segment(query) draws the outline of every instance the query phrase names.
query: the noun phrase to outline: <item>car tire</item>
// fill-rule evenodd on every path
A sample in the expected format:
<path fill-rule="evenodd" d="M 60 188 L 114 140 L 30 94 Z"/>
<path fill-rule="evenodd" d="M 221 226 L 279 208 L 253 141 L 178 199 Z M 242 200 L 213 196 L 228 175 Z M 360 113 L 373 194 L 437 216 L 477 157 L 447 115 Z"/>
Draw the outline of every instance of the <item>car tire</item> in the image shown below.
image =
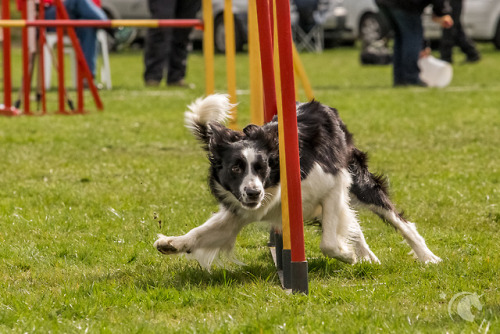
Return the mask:
<path fill-rule="evenodd" d="M 360 20 L 359 27 L 359 38 L 364 45 L 368 45 L 373 42 L 381 39 L 386 36 L 387 32 L 386 26 L 379 15 L 372 13 L 368 13 L 363 16 Z"/>
<path fill-rule="evenodd" d="M 219 15 L 214 21 L 214 42 L 215 50 L 220 53 L 225 53 L 225 39 L 224 20 L 223 15 Z M 236 17 L 234 17 L 235 37 L 235 48 L 237 52 L 241 52 L 243 49 L 243 35 L 242 31 L 241 24 Z"/>
<path fill-rule="evenodd" d="M 493 43 L 496 49 L 499 50 L 500 50 L 500 17 L 499 20 L 497 24 L 495 35 L 493 39 Z"/>

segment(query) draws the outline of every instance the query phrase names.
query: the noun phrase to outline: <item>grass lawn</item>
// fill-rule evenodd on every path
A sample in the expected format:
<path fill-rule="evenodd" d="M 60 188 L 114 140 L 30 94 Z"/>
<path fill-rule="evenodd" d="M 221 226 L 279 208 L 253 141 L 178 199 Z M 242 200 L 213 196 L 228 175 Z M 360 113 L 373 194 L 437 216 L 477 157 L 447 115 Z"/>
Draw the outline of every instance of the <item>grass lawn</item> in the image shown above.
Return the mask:
<path fill-rule="evenodd" d="M 0 333 L 50 332 L 73 333 L 87 332 L 120 333 L 152 332 L 335 333 L 474 333 L 500 333 L 500 235 L 498 231 L 500 220 L 500 53 L 488 44 L 480 45 L 484 60 L 474 65 L 455 64 L 453 83 L 446 89 L 391 88 L 391 67 L 361 67 L 358 62 L 359 50 L 352 48 L 331 49 L 321 54 L 301 55 L 318 100 L 337 108 L 361 148 L 371 153 L 371 169 L 388 175 L 394 201 L 418 227 L 432 251 L 444 259 L 439 265 L 424 265 L 413 260 L 402 237 L 371 214 L 359 213 L 368 244 L 381 260 L 381 265 L 364 264 L 348 265 L 321 256 L 318 227 L 306 226 L 306 250 L 309 264 L 310 296 L 286 294 L 281 288 L 266 244 L 269 231 L 263 223 L 246 227 L 238 237 L 235 254 L 246 266 L 224 262 L 209 273 L 185 257 L 164 257 L 152 247 L 156 234 L 179 235 L 202 223 L 218 208 L 206 185 L 207 161 L 201 149 L 183 126 L 184 106 L 203 93 L 203 56 L 197 51 L 190 56 L 188 81 L 196 84 L 196 89 L 144 88 L 142 80 L 142 55 L 136 50 L 111 55 L 114 90 L 101 92 L 106 111 L 71 117 L 60 116 L 0 118 Z M 249 120 L 247 54 L 238 54 L 239 124 L 243 127 Z M 224 58 L 216 57 L 218 91 L 225 92 Z M 477 293 L 479 302 L 471 307 L 470 322 L 466 312 Z M 20 80 L 19 64 L 15 65 L 13 79 Z M 49 97 L 55 109 L 55 91 Z"/>

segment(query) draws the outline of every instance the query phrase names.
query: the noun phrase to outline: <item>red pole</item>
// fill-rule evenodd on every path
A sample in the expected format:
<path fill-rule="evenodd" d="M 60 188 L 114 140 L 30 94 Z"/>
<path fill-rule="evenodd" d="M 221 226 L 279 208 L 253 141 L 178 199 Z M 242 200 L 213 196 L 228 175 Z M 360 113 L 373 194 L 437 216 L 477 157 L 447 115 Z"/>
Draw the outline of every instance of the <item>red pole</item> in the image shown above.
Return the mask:
<path fill-rule="evenodd" d="M 30 55 L 28 42 L 28 27 L 24 27 L 22 30 L 22 61 L 23 77 L 22 86 L 23 96 L 22 100 L 23 108 L 22 108 L 25 114 L 30 115 L 30 102 L 31 78 L 29 66 L 30 60 Z M 27 1 L 23 1 L 21 10 L 23 20 L 27 20 Z"/>
<path fill-rule="evenodd" d="M 280 57 L 280 74 L 282 90 L 283 123 L 284 127 L 285 156 L 288 193 L 291 247 L 292 271 L 292 289 L 302 292 L 307 292 L 307 264 L 305 256 L 302 203 L 301 198 L 301 181 L 297 123 L 292 48 L 292 41 L 290 17 L 290 7 L 289 0 L 276 0 L 277 12 L 283 14 L 277 16 L 278 42 Z M 303 277 L 297 277 L 298 272 L 302 275 L 306 274 L 305 283 Z"/>
<path fill-rule="evenodd" d="M 41 99 L 42 107 L 42 114 L 46 114 L 47 110 L 46 105 L 45 74 L 44 62 L 45 60 L 44 56 L 45 34 L 45 27 L 39 27 L 39 44 L 38 48 L 39 56 L 39 75 L 38 79 L 39 91 L 37 91 L 37 99 Z M 45 14 L 44 13 L 44 6 L 40 4 L 38 14 L 40 19 L 44 19 Z"/>
<path fill-rule="evenodd" d="M 87 63 L 84 57 L 83 52 L 73 27 L 69 27 L 67 30 L 69 38 L 70 38 L 77 57 L 78 66 L 83 70 L 83 75 L 87 82 L 90 90 L 95 102 L 96 106 L 98 110 L 103 110 L 103 105 L 99 95 L 96 87 L 93 81 L 93 78 Z M 55 0 L 58 16 L 59 14 L 62 19 L 71 21 L 69 17 L 61 0 Z"/>
<path fill-rule="evenodd" d="M 266 123 L 272 120 L 272 119 L 277 112 L 275 78 L 274 75 L 273 50 L 272 32 L 271 21 L 271 13 L 269 7 L 269 0 L 257 0 L 257 13 L 259 34 L 260 46 L 261 64 L 263 80 L 264 102 L 264 122 Z"/>
<path fill-rule="evenodd" d="M 65 70 L 64 61 L 64 46 L 63 44 L 64 32 L 62 27 L 57 27 L 56 31 L 57 35 L 57 41 L 58 75 L 58 113 L 66 114 L 65 107 L 65 83 L 64 68 Z M 57 12 L 55 17 L 59 18 L 59 13 Z"/>
<path fill-rule="evenodd" d="M 84 113 L 84 105 L 83 80 L 83 76 L 82 71 L 80 66 L 77 66 L 76 72 L 77 74 L 77 113 Z"/>
<path fill-rule="evenodd" d="M 4 93 L 4 105 L 0 109 L 0 115 L 11 116 L 18 115 L 19 111 L 15 108 L 12 107 L 12 98 L 11 94 L 12 90 L 11 75 L 11 40 L 10 29 L 6 27 L 3 27 L 3 59 Z M 2 0 L 2 19 L 7 20 L 10 18 L 10 11 L 9 0 Z"/>

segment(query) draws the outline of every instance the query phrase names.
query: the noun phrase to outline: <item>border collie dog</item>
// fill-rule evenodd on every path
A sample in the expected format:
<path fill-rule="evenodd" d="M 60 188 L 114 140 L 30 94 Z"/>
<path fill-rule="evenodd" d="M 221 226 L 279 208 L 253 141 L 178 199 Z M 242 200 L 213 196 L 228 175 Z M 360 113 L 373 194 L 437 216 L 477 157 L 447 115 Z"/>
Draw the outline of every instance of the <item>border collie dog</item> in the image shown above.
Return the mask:
<path fill-rule="evenodd" d="M 245 225 L 258 221 L 267 221 L 276 229 L 281 230 L 281 200 L 278 127 L 276 119 L 262 126 L 248 125 L 242 132 L 229 129 L 221 124 L 227 119 L 232 106 L 226 95 L 214 94 L 191 104 L 185 114 L 186 124 L 207 152 L 210 164 L 209 179 L 210 190 L 220 204 L 220 210 L 203 224 L 180 236 L 168 236 L 160 235 L 154 245 L 163 254 L 189 254 L 197 260 L 201 266 L 208 269 L 221 251 L 231 254 L 237 235 Z M 367 155 L 354 146 L 352 135 L 339 117 L 337 110 L 315 101 L 297 105 L 297 114 L 300 160 L 303 214 L 304 221 L 315 219 L 321 222 L 322 233 L 320 249 L 327 256 L 352 264 L 358 261 L 380 262 L 367 244 L 352 206 L 368 208 L 401 233 L 411 247 L 414 255 L 423 263 L 436 263 L 442 260 L 429 250 L 422 236 L 418 233 L 414 224 L 406 220 L 397 211 L 389 198 L 385 178 L 371 173 L 367 167 Z"/>

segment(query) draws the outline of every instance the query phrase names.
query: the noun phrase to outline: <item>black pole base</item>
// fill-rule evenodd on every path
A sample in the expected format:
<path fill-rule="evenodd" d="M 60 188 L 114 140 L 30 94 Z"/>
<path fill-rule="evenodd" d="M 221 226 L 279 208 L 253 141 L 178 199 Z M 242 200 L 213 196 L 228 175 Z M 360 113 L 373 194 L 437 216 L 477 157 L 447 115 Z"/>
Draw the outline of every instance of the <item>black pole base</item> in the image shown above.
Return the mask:
<path fill-rule="evenodd" d="M 308 296 L 308 265 L 307 260 L 303 262 L 291 262 L 291 288 L 293 293 L 302 293 Z"/>
<path fill-rule="evenodd" d="M 292 287 L 292 276 L 293 276 L 291 264 L 292 264 L 291 259 L 291 250 L 289 249 L 283 249 L 282 251 L 283 281 L 283 287 L 286 289 L 291 289 Z"/>

